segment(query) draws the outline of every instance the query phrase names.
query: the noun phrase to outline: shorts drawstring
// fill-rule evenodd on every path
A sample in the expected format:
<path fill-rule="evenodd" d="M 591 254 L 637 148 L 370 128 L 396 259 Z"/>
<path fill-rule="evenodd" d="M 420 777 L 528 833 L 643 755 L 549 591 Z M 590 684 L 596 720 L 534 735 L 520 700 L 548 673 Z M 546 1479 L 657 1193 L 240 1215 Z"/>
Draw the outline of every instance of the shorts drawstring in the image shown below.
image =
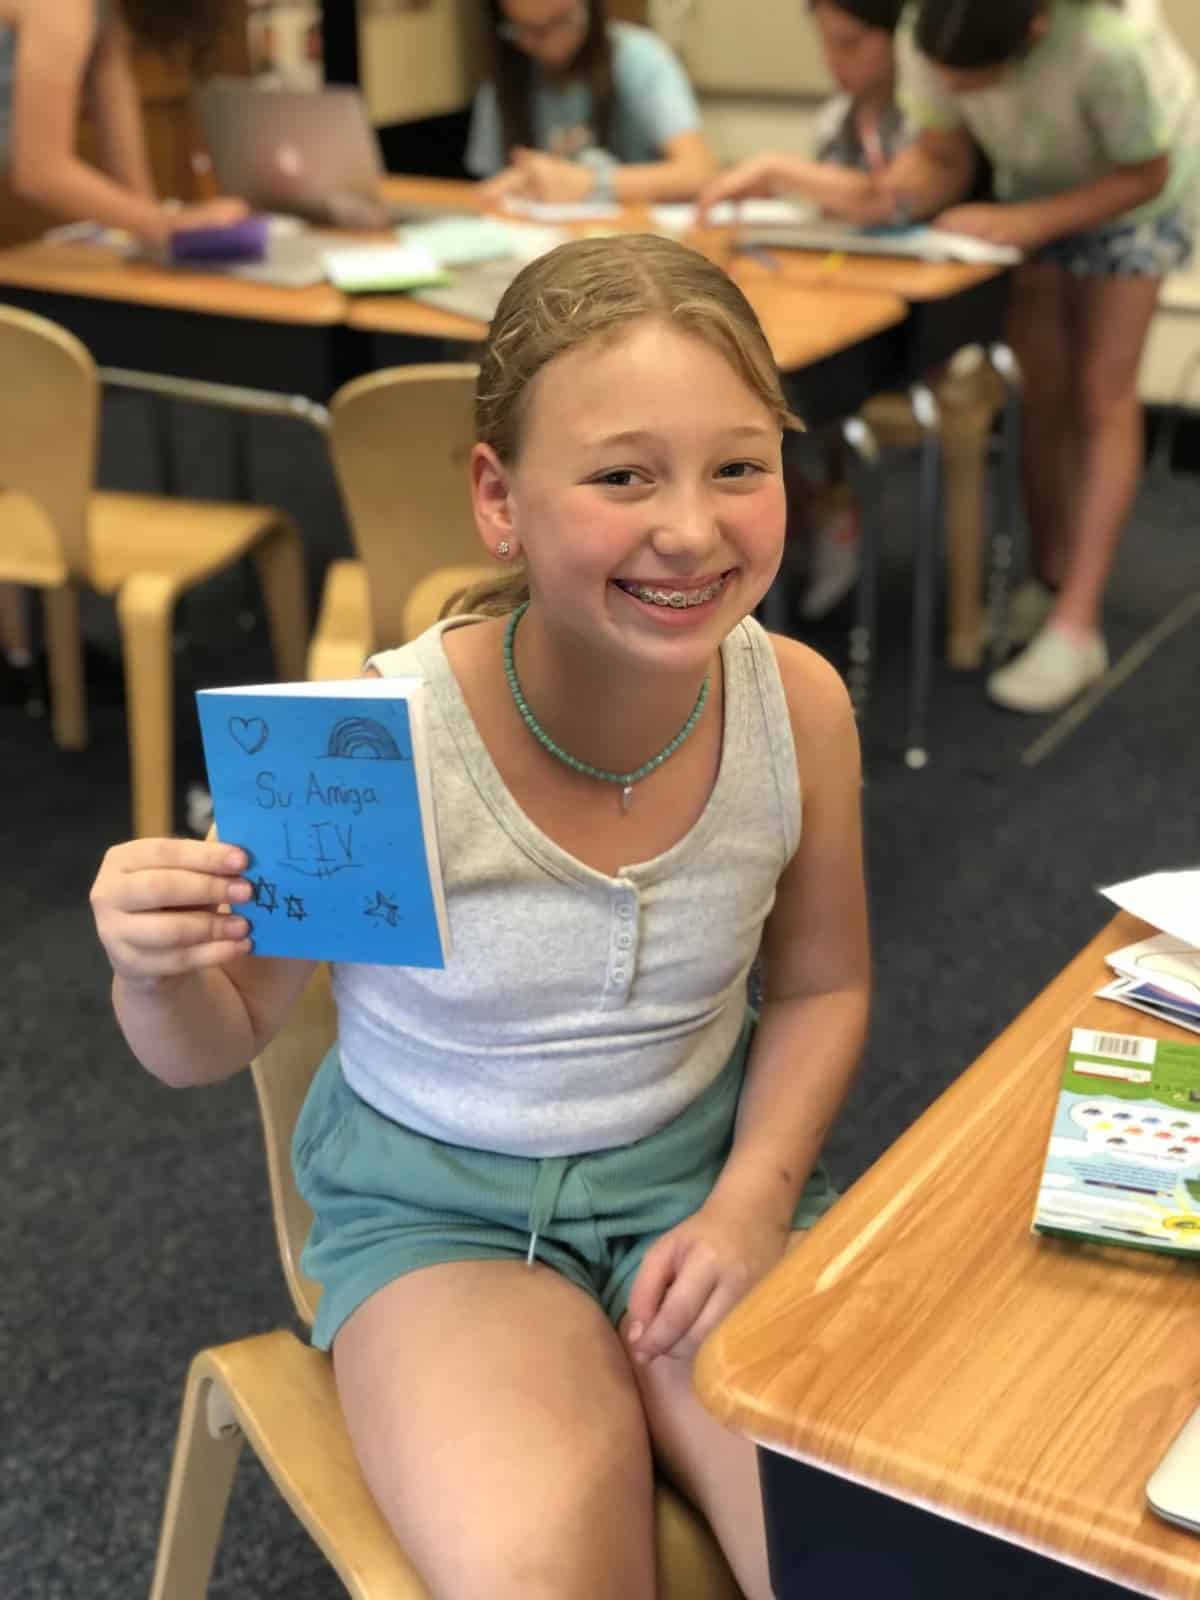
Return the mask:
<path fill-rule="evenodd" d="M 529 1211 L 530 1239 L 526 1259 L 526 1266 L 534 1265 L 537 1237 L 552 1222 L 560 1191 L 570 1163 L 570 1157 L 545 1158 L 540 1162 Z"/>

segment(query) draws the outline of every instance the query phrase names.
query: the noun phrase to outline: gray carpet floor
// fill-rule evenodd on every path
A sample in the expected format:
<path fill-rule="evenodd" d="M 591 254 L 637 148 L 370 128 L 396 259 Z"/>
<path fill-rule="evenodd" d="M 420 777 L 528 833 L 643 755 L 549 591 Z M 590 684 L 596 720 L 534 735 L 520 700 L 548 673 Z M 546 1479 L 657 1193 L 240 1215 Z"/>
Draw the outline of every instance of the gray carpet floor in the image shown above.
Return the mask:
<path fill-rule="evenodd" d="M 0 837 L 4 842 L 0 939 L 0 1250 L 8 1285 L 0 1314 L 2 1482 L 0 1497 L 0 1594 L 7 1600 L 115 1600 L 147 1592 L 185 1369 L 196 1348 L 291 1321 L 270 1231 L 259 1132 L 248 1077 L 207 1091 L 169 1092 L 131 1061 L 110 1018 L 105 961 L 95 940 L 85 896 L 104 848 L 129 832 L 124 730 L 118 690 L 96 678 L 91 748 L 77 755 L 55 751 L 45 723 L 0 706 Z M 878 684 L 865 730 L 867 839 L 877 984 L 871 1038 L 861 1074 L 828 1146 L 837 1180 L 850 1184 L 959 1073 L 1108 917 L 1096 887 L 1143 871 L 1195 864 L 1200 621 L 1168 638 L 1131 679 L 1039 767 L 1023 768 L 1018 757 L 1039 726 L 987 706 L 979 676 L 936 669 L 928 769 L 910 773 L 899 760 L 906 682 L 912 471 L 902 460 L 889 472 Z M 1146 481 L 1122 552 L 1108 615 L 1109 643 L 1117 656 L 1200 586 L 1200 480 L 1182 475 Z M 252 1461 L 241 1469 L 212 1592 L 215 1597 L 335 1597 L 341 1587 Z M 235 621 L 246 591 L 236 576 L 211 583 L 186 606 L 179 669 L 177 776 L 180 787 L 203 777 L 190 695 L 202 683 L 256 681 L 271 668 L 261 637 Z M 347 538 L 330 472 L 307 437 L 261 422 L 252 437 L 256 493 L 295 512 L 309 541 L 314 579 Z M 155 487 L 154 442 L 142 401 L 122 398 L 106 408 L 102 479 L 112 487 Z M 227 494 L 231 473 L 227 421 L 190 412 L 177 418 L 182 488 L 192 494 Z M 112 614 L 98 603 L 87 610 L 88 632 L 102 654 L 114 643 Z M 814 644 L 841 659 L 845 611 L 812 634 Z"/>

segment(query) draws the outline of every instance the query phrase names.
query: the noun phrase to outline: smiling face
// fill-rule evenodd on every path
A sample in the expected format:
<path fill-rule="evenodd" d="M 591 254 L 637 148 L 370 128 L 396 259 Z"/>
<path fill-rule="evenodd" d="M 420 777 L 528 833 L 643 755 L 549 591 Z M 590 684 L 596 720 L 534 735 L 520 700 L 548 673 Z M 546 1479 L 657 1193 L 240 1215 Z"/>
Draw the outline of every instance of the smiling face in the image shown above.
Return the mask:
<path fill-rule="evenodd" d="M 812 16 L 820 37 L 824 57 L 829 70 L 841 89 L 856 98 L 890 96 L 894 80 L 893 36 L 887 29 L 870 26 L 828 0 L 818 0 L 812 9 Z"/>
<path fill-rule="evenodd" d="M 626 326 L 612 341 L 595 341 L 549 362 L 532 383 L 522 420 L 520 451 L 505 467 L 488 445 L 477 445 L 473 464 L 476 514 L 485 542 L 513 539 L 526 558 L 533 601 L 550 629 L 615 658 L 686 671 L 704 663 L 731 627 L 759 604 L 782 557 L 785 516 L 779 421 L 719 350 L 701 338 L 649 317 Z"/>
<path fill-rule="evenodd" d="M 588 11 L 586 0 L 500 0 L 504 21 L 499 24 L 501 35 L 547 71 L 561 71 L 570 66 L 583 43 L 587 31 Z"/>

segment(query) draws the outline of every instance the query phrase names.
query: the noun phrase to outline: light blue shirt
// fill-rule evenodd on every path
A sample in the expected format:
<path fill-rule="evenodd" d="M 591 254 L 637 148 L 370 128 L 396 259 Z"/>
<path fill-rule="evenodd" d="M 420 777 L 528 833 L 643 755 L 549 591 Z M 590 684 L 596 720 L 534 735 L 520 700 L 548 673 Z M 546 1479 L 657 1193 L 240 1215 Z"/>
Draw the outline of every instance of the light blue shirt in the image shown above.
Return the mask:
<path fill-rule="evenodd" d="M 698 130 L 702 119 L 684 69 L 669 47 L 651 29 L 614 21 L 608 25 L 614 86 L 610 153 L 625 164 L 661 160 L 665 143 L 682 133 Z M 552 86 L 535 73 L 532 108 L 533 139 L 537 148 L 569 156 L 600 143 L 593 127 L 590 85 L 583 79 Z M 508 165 L 495 89 L 489 82 L 479 88 L 473 107 L 465 159 L 466 168 L 477 177 L 489 177 Z"/>

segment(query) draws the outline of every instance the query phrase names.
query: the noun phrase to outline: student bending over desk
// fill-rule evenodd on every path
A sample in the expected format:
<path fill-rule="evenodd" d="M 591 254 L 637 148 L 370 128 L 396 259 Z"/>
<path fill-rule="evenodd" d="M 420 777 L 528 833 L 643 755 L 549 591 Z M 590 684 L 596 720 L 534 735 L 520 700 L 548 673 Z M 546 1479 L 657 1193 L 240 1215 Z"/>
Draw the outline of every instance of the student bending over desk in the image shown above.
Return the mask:
<path fill-rule="evenodd" d="M 780 436 L 792 421 L 769 346 L 750 306 L 724 270 L 675 240 L 632 235 L 566 243 L 524 268 L 500 301 L 480 363 L 471 477 L 476 525 L 499 570 L 412 644 L 374 656 L 372 674 L 422 673 L 430 690 L 431 764 L 453 949 L 444 970 L 336 964 L 339 1041 L 315 1076 L 292 1146 L 299 1184 L 315 1214 L 303 1269 L 324 1285 L 313 1340 L 330 1346 L 349 1435 L 377 1502 L 431 1591 L 444 1600 L 650 1600 L 655 1593 L 653 1455 L 708 1519 L 747 1600 L 771 1596 L 755 1450 L 703 1411 L 689 1372 L 697 1344 L 835 1199 L 818 1157 L 864 1044 L 869 982 L 857 736 L 846 690 L 832 666 L 803 644 L 766 634 L 753 617 L 783 554 Z M 237 841 L 142 839 L 109 850 L 91 894 L 122 1030 L 144 1067 L 170 1084 L 217 1082 L 242 1068 L 278 1031 L 312 964 L 252 954 L 249 864 Z M 746 1008 L 746 977 L 762 945 L 763 1002 L 757 1018 Z"/>
<path fill-rule="evenodd" d="M 1200 104 L 1195 69 L 1152 8 L 1122 8 L 1096 0 L 921 0 L 901 26 L 900 100 L 918 135 L 885 176 L 892 203 L 955 230 L 1025 250 L 1028 259 L 1018 270 L 1009 337 L 1025 375 L 1024 493 L 1037 573 L 1057 594 L 1050 618 L 1023 653 L 989 677 L 989 694 L 1004 707 L 1030 713 L 1061 709 L 1105 671 L 1108 657 L 1100 625 L 1104 590 L 1140 474 L 1143 440 L 1136 374 L 1163 276 L 1185 264 L 1192 248 L 1200 165 Z M 999 204 L 969 204 L 973 139 L 994 164 Z"/>
<path fill-rule="evenodd" d="M 221 0 L 0 0 L 0 174 L 17 194 L 71 220 L 86 220 L 125 230 L 149 244 L 163 244 L 175 229 L 235 221 L 245 210 L 241 201 L 225 200 L 170 209 L 155 196 L 132 63 L 133 40 L 164 50 L 188 44 L 201 52 L 212 44 L 225 11 Z M 0 585 L 0 650 L 8 664 L 23 674 L 30 665 L 30 641 L 23 597 L 9 585 Z M 81 101 L 86 98 L 97 127 L 101 166 L 92 166 L 76 152 L 76 131 Z"/>
<path fill-rule="evenodd" d="M 724 200 L 795 193 L 830 215 L 855 223 L 871 221 L 878 208 L 878 177 L 913 137 L 896 99 L 894 36 L 907 0 L 807 0 L 826 64 L 839 89 L 818 116 L 811 156 L 790 152 L 764 152 L 738 163 L 712 181 L 700 195 L 702 211 Z M 802 472 L 789 454 L 790 535 L 807 543 L 807 574 L 799 605 L 802 617 L 814 621 L 829 612 L 855 584 L 860 566 L 860 520 L 848 480 L 845 448 L 838 434 L 823 438 L 827 484 L 820 486 Z M 984 365 L 980 350 L 961 351 L 950 372 L 931 380 L 943 412 L 987 411 L 996 404 L 997 379 Z M 1040 585 L 1033 581 L 1020 586 L 1009 608 L 1009 636 L 1025 643 L 1044 620 L 1049 604 Z"/>
<path fill-rule="evenodd" d="M 495 197 L 515 196 L 543 202 L 612 201 L 627 203 L 693 199 L 715 165 L 700 130 L 700 113 L 684 70 L 666 44 L 648 28 L 606 20 L 604 0 L 490 0 L 491 80 L 479 89 L 471 118 L 465 164 L 474 175 L 489 179 L 488 192 Z"/>

